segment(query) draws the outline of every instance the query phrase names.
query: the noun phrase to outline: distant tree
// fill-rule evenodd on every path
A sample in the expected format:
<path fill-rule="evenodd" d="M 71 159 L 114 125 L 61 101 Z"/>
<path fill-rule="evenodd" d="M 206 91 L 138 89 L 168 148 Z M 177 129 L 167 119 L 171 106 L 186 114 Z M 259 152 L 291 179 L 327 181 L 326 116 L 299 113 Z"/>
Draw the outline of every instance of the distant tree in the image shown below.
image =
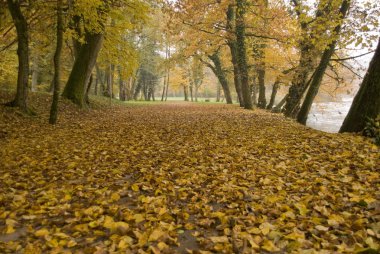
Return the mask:
<path fill-rule="evenodd" d="M 380 113 L 380 38 L 374 55 L 368 69 L 364 79 L 356 96 L 355 97 L 351 107 L 348 114 L 345 119 L 341 128 L 340 127 L 340 132 L 359 132 L 363 130 L 368 119 L 375 119 Z"/>

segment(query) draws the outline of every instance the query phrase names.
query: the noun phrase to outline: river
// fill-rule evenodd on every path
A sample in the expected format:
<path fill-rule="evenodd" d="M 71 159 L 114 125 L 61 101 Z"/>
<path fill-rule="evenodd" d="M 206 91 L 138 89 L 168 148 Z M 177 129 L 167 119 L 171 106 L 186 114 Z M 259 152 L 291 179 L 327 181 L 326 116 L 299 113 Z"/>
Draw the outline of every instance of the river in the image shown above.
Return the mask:
<path fill-rule="evenodd" d="M 344 98 L 339 102 L 324 102 L 314 103 L 310 112 L 307 123 L 307 126 L 319 130 L 332 133 L 337 133 L 339 130 L 351 106 L 353 98 Z"/>

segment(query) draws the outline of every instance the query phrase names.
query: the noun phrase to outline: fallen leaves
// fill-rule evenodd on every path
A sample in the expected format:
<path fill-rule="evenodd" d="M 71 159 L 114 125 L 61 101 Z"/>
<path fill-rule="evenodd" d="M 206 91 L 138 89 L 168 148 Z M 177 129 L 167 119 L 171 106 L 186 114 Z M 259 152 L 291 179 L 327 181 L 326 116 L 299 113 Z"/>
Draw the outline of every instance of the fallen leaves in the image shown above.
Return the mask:
<path fill-rule="evenodd" d="M 57 127 L 46 126 L 44 120 L 16 118 L 2 126 L 9 134 L 1 140 L 0 163 L 0 253 L 44 253 L 48 252 L 87 253 L 137 252 L 144 253 L 230 253 L 236 251 L 244 253 L 257 252 L 331 252 L 348 253 L 379 249 L 380 229 L 379 150 L 360 136 L 330 134 L 314 131 L 277 116 L 258 111 L 244 111 L 234 106 L 170 104 L 164 105 L 128 107 L 122 106 L 78 113 L 73 109 L 68 109 Z"/>

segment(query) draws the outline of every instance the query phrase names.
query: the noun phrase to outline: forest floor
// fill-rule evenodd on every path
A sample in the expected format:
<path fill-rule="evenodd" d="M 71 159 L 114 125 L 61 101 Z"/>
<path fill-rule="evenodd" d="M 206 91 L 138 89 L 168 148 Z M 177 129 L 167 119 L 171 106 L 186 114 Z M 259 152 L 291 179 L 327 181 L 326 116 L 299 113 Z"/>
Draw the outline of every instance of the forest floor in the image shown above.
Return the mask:
<path fill-rule="evenodd" d="M 196 253 L 248 253 L 261 252 L 330 253 L 377 252 L 380 242 L 380 163 L 379 148 L 361 136 L 349 134 L 328 134 L 302 126 L 281 116 L 259 110 L 247 111 L 234 106 L 182 103 L 152 104 L 134 103 L 105 106 L 105 102 L 97 102 L 92 110 L 81 110 L 64 101 L 60 105 L 61 114 L 57 126 L 47 124 L 51 96 L 32 94 L 30 101 L 37 114 L 36 118 L 23 116 L 17 110 L 0 106 L 0 253 L 7 253 Z M 10 98 L 8 93 L 0 92 L 0 104 Z"/>

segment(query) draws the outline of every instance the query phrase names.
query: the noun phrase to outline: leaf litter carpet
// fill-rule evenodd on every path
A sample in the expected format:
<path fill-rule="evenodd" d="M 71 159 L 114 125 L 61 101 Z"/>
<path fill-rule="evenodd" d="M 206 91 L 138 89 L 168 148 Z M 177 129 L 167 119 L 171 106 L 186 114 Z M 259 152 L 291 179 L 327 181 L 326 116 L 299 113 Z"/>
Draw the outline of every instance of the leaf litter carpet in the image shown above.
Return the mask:
<path fill-rule="evenodd" d="M 0 167 L 0 252 L 5 253 L 267 253 L 350 253 L 354 252 L 371 253 L 379 249 L 380 230 L 379 149 L 368 140 L 351 134 L 328 134 L 301 126 L 280 116 L 258 110 L 249 112 L 235 106 L 176 103 L 146 105 L 116 106 L 83 111 L 64 103 L 61 108 L 64 112 L 56 127 L 48 126 L 46 112 L 42 110 L 37 118 L 22 117 L 10 109 L 1 108 Z"/>

